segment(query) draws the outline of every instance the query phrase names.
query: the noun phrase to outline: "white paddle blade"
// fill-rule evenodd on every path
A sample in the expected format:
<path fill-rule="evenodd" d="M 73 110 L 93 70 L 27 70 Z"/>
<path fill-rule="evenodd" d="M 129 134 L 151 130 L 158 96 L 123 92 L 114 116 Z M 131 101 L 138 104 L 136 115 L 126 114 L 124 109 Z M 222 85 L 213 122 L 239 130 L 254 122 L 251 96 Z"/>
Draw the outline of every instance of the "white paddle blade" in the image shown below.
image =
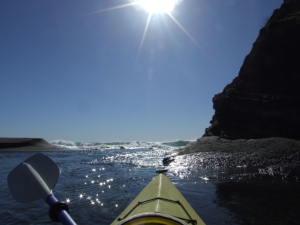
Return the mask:
<path fill-rule="evenodd" d="M 32 156 L 21 163 L 9 173 L 7 180 L 10 191 L 16 201 L 23 203 L 34 201 L 40 199 L 44 199 L 47 197 L 45 193 L 51 193 L 56 184 L 58 180 L 60 175 L 60 171 L 58 167 L 53 160 L 46 156 L 40 153 L 39 153 Z M 32 172 L 38 178 L 38 182 L 34 181 L 32 177 L 24 167 L 25 163 L 27 165 L 26 168 L 30 167 Z M 42 183 L 44 187 L 43 190 L 48 190 L 43 192 L 37 183 Z"/>

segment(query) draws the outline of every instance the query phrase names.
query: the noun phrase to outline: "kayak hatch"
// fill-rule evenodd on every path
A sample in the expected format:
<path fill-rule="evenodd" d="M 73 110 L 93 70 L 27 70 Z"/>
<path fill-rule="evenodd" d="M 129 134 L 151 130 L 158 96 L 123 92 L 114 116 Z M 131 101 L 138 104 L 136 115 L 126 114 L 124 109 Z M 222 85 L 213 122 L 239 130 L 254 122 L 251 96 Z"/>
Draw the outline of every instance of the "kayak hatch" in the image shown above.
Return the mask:
<path fill-rule="evenodd" d="M 196 225 L 206 225 L 182 195 L 165 174 L 159 173 L 142 191 L 129 205 L 111 225 L 136 225 L 140 224 L 155 225 L 161 224 L 172 225 L 185 225 L 189 224 Z"/>

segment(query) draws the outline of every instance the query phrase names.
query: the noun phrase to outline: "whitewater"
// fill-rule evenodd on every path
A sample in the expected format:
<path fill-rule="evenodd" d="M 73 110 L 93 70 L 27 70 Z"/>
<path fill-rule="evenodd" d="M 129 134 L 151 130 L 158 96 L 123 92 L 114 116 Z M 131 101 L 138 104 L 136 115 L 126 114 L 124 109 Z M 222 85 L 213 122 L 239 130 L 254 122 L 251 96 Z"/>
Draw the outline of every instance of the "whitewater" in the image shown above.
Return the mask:
<path fill-rule="evenodd" d="M 170 142 L 145 142 L 141 141 L 123 142 L 77 142 L 61 140 L 55 140 L 50 142 L 50 143 L 58 146 L 64 148 L 74 150 L 94 150 L 115 149 L 155 149 L 153 150 L 161 149 L 168 150 L 170 151 L 176 149 L 176 148 L 185 146 L 190 143 L 194 141 L 192 140 L 182 140 Z"/>

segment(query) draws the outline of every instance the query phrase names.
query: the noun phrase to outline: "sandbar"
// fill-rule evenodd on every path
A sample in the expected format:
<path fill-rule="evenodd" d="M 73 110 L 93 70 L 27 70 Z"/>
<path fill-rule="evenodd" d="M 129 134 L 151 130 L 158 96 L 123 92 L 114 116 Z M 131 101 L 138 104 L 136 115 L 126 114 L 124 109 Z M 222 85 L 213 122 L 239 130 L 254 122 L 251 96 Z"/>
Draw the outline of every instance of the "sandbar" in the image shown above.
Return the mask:
<path fill-rule="evenodd" d="M 67 149 L 63 148 L 53 145 L 41 138 L 9 138 L 3 137 L 1 138 L 0 139 L 0 152 L 22 151 L 50 151 L 65 150 Z"/>

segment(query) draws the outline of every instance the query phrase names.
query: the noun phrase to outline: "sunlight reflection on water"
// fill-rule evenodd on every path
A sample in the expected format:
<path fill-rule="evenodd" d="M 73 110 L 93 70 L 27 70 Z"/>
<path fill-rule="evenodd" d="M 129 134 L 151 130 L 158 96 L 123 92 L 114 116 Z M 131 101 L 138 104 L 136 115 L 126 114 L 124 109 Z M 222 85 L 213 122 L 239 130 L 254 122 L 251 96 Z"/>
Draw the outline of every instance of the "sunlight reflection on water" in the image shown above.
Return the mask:
<path fill-rule="evenodd" d="M 54 190 L 57 199 L 68 202 L 71 216 L 79 224 L 110 224 L 155 176 L 155 169 L 162 168 L 162 159 L 166 150 L 129 149 L 119 150 L 93 151 L 87 151 L 44 152 L 56 162 L 62 171 L 60 179 Z M 169 171 L 167 175 L 185 197 L 202 219 L 208 224 L 244 224 L 243 221 L 250 221 L 249 216 L 245 214 L 246 206 L 259 207 L 259 199 L 256 195 L 261 196 L 265 193 L 264 201 L 268 201 L 276 206 L 276 196 L 270 196 L 266 193 L 278 194 L 282 188 L 288 188 L 296 200 L 292 201 L 293 207 L 297 207 L 297 193 L 293 191 L 297 186 L 281 186 L 277 186 L 277 181 L 264 178 L 257 173 L 257 167 L 211 168 L 199 168 L 196 163 L 198 159 L 181 156 L 183 161 L 178 161 L 168 166 Z M 3 224 L 49 224 L 47 205 L 42 201 L 26 204 L 19 203 L 12 199 L 6 184 L 6 178 L 8 174 L 14 167 L 34 153 L 28 152 L 20 153 L 2 153 L 0 159 L 3 171 L 0 175 L 0 196 L 2 200 L 0 204 L 0 214 Z M 266 215 L 275 217 L 281 213 L 268 205 L 268 210 L 263 210 Z M 257 222 L 259 217 L 255 217 L 256 224 L 263 224 Z M 235 204 L 240 204 L 240 208 L 236 208 Z M 256 208 L 249 209 L 256 212 Z M 287 201 L 291 199 L 286 195 Z M 257 195 L 257 190 L 262 193 Z M 247 182 L 252 183 L 249 187 Z M 252 196 L 249 200 L 247 195 Z M 289 209 L 293 213 L 293 208 Z"/>

